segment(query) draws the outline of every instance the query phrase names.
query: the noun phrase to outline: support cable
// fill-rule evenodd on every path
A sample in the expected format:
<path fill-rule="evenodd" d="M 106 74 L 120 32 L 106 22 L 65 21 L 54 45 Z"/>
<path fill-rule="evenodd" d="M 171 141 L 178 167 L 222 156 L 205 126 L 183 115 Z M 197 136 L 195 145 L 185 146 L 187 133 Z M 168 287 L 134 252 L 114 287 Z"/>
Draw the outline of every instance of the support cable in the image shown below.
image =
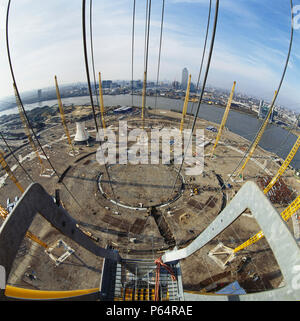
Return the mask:
<path fill-rule="evenodd" d="M 42 152 L 46 158 L 53 171 L 58 178 L 60 178 L 60 177 L 46 153 L 30 123 L 26 112 L 21 99 L 17 85 L 13 69 L 10 52 L 9 41 L 8 31 L 9 13 L 10 8 L 11 0 L 9 0 L 8 3 L 6 17 L 6 43 L 8 60 L 12 78 L 15 89 L 16 95 L 20 103 L 20 106 L 23 112 L 25 118 L 29 125 L 30 129 Z M 79 203 L 76 198 L 62 181 L 63 185 L 79 207 L 83 210 L 83 209 Z"/>
<path fill-rule="evenodd" d="M 92 94 L 92 90 L 91 86 L 89 70 L 88 61 L 87 51 L 86 32 L 86 25 L 85 14 L 86 10 L 85 9 L 86 5 L 86 1 L 84 0 L 82 2 L 82 23 L 83 39 L 84 57 L 86 72 L 88 86 L 90 99 L 92 108 L 94 121 L 95 123 L 96 133 L 99 134 L 99 128 L 97 122 L 94 104 Z M 108 177 L 110 187 L 117 207 L 118 207 L 114 190 L 112 186 L 111 179 L 106 163 L 104 163 L 105 170 Z M 99 143 L 101 151 L 104 157 L 104 154 L 99 136 Z"/>
<path fill-rule="evenodd" d="M 13 182 L 15 184 L 22 194 L 24 193 L 24 189 L 23 188 L 13 173 L 10 167 L 7 163 L 4 158 L 4 154 L 0 151 L 0 164 L 2 167 L 6 172 L 8 176 Z"/>
<path fill-rule="evenodd" d="M 198 92 L 200 80 L 201 75 L 203 66 L 206 49 L 207 45 L 208 33 L 210 24 L 211 10 L 212 4 L 212 0 L 210 0 L 209 6 L 209 10 L 207 23 L 205 39 L 202 56 L 201 60 L 199 73 L 197 82 L 196 91 L 197 92 Z M 174 185 L 172 191 L 171 196 L 172 194 L 175 186 L 179 177 L 180 173 L 178 171 L 178 176 L 176 177 Z M 191 118 L 189 116 L 188 127 L 189 127 L 190 122 Z M 192 108 L 192 112 L 195 104 L 193 101 Z M 159 224 L 158 227 L 160 224 L 159 222 Z M 163 17 L 163 14 L 162 15 Z"/>
<path fill-rule="evenodd" d="M 155 110 L 156 113 L 157 105 L 158 92 L 157 89 L 159 80 L 160 68 L 161 54 L 162 42 L 163 30 L 164 14 L 165 0 L 163 0 L 162 7 L 161 19 L 160 36 L 159 50 L 158 63 L 157 71 L 156 88 L 155 106 L 154 110 Z"/>
<path fill-rule="evenodd" d="M 133 91 L 134 73 L 134 46 L 135 36 L 134 38 L 135 32 L 135 16 L 136 0 L 133 0 L 133 6 L 132 23 L 132 36 L 131 59 L 131 99 L 132 109 L 133 107 Z"/>
<path fill-rule="evenodd" d="M 212 36 L 211 45 L 209 55 L 210 57 L 207 64 L 206 75 L 205 80 L 203 83 L 203 87 L 201 93 L 202 96 L 203 94 L 206 80 L 208 72 L 210 60 L 211 59 L 214 42 L 214 39 L 216 30 L 218 11 L 219 2 L 220 1 L 216 0 L 216 9 L 214 21 L 214 28 Z M 209 12 L 208 17 L 206 32 L 205 40 L 202 57 L 201 62 L 200 69 L 197 82 L 197 92 L 199 87 L 200 78 L 202 71 L 205 53 L 206 51 L 207 41 L 210 22 L 211 11 L 212 1 L 210 0 Z M 177 182 L 183 165 L 184 160 L 183 158 L 180 169 L 177 173 L 174 184 L 172 188 L 172 191 L 170 195 L 172 195 L 174 191 Z M 201 102 L 200 98 L 199 100 L 198 109 Z M 191 133 L 191 138 L 193 133 L 193 129 Z M 195 120 L 197 116 L 198 115 L 195 115 Z M 190 142 L 190 140 L 188 144 L 189 146 Z M 189 147 L 187 146 L 186 150 Z M 190 120 L 189 118 L 189 122 L 190 124 Z M 194 102 L 193 105 L 194 107 Z"/>
<path fill-rule="evenodd" d="M 279 85 L 271 105 L 270 108 L 273 108 L 273 106 L 281 88 L 286 72 L 290 57 L 292 47 L 293 39 L 293 2 L 294 1 L 290 0 L 291 12 L 291 27 L 290 40 L 289 45 L 288 52 L 284 68 L 279 84 Z M 230 179 L 243 162 L 254 143 L 260 131 L 263 126 L 263 124 L 262 123 L 261 127 L 254 138 L 252 142 L 243 156 L 240 160 L 236 167 L 230 175 L 224 185 L 226 185 Z M 196 117 L 198 113 L 202 98 L 203 92 L 201 92 L 201 97 L 199 101 L 197 113 L 196 113 L 193 124 L 194 126 L 196 119 Z M 183 155 L 183 159 L 179 172 L 181 171 L 184 159 Z M 173 189 L 174 190 L 178 177 L 178 175 L 174 184 Z M 192 132 L 193 134 L 193 130 L 192 128 Z"/>
<path fill-rule="evenodd" d="M 292 44 L 293 40 L 293 15 L 291 15 L 292 19 L 291 26 L 291 35 L 289 48 L 286 63 L 284 69 L 279 85 L 276 95 L 277 96 L 282 84 L 287 67 L 291 51 Z M 236 170 L 239 167 L 243 160 L 241 160 L 239 164 L 236 169 L 235 169 L 231 175 L 224 184 L 225 185 L 226 185 L 230 178 Z M 240 239 L 232 224 L 230 227 L 239 239 Z M 293 12 L 293 4 L 292 0 L 290 1 L 291 7 L 291 12 Z M 205 210 L 208 205 L 206 205 L 202 210 L 205 214 Z M 254 142 L 260 130 L 259 130 L 256 136 L 253 141 Z M 220 193 L 221 187 L 217 193 L 216 191 L 216 196 L 219 191 Z M 247 151 L 244 155 L 244 158 L 247 154 Z M 274 99 L 273 104 L 275 100 L 276 99 Z M 296 201 L 297 200 L 293 201 L 296 202 Z M 251 147 L 250 145 L 250 147 L 249 150 Z M 263 284 L 265 287 L 264 283 Z"/>
<path fill-rule="evenodd" d="M 204 77 L 202 88 L 197 108 L 194 118 L 192 126 L 191 132 L 188 143 L 186 147 L 186 152 L 191 142 L 191 141 L 195 127 L 202 101 L 204 91 L 206 84 L 210 66 L 213 51 L 215 39 L 217 24 L 218 18 L 219 4 L 219 0 L 216 0 L 216 4 L 214 22 L 212 34 L 211 43 L 208 58 L 206 70 Z M 175 187 L 184 163 L 186 153 L 184 153 L 181 164 L 176 177 L 172 190 L 171 195 L 173 194 Z"/>
<path fill-rule="evenodd" d="M 14 152 L 7 142 L 5 138 L 2 133 L 1 131 L 0 134 L 0 135 L 6 146 L 9 150 L 11 154 L 14 158 L 18 164 L 27 176 L 31 181 L 31 182 L 35 182 L 34 181 L 33 179 L 28 172 L 23 166 L 16 156 Z"/>
<path fill-rule="evenodd" d="M 293 2 L 294 1 L 290 0 L 291 14 L 291 25 L 290 38 L 288 52 L 283 72 L 277 89 L 270 107 L 268 108 L 272 110 L 279 93 L 284 79 L 289 62 L 293 41 Z M 229 179 L 231 178 L 240 166 L 244 160 L 254 144 L 261 130 L 264 125 L 264 122 L 262 122 L 261 126 L 257 133 L 252 142 L 238 164 L 235 169 L 229 177 Z"/>
<path fill-rule="evenodd" d="M 148 4 L 148 0 L 147 0 L 146 5 L 146 14 L 145 33 L 145 38 L 144 57 L 144 76 L 143 85 L 142 104 L 142 125 L 144 129 L 144 109 L 146 106 L 147 87 L 147 83 L 148 63 L 149 43 L 150 22 L 151 8 L 151 0 L 149 0 Z"/>
<path fill-rule="evenodd" d="M 209 10 L 207 23 L 205 39 L 204 44 L 202 55 L 199 72 L 197 82 L 196 89 L 196 93 L 198 92 L 199 88 L 200 80 L 202 72 L 204 60 L 205 55 L 206 51 L 208 35 L 210 23 L 211 11 L 212 4 L 212 0 L 210 0 L 209 6 Z M 191 116 L 193 113 L 195 102 L 193 102 L 191 110 Z M 189 128 L 191 117 L 189 117 L 188 125 L 187 125 Z"/>
<path fill-rule="evenodd" d="M 91 53 L 92 67 L 93 73 L 94 85 L 94 89 L 96 97 L 97 105 L 99 105 L 98 97 L 97 93 L 96 82 L 96 76 L 95 72 L 94 55 L 93 41 L 92 26 L 92 0 L 90 0 L 90 23 L 89 27 L 90 31 L 90 47 Z"/>
<path fill-rule="evenodd" d="M 279 86 L 279 89 L 280 89 L 284 76 L 288 62 L 289 57 L 291 49 L 292 41 L 292 36 L 293 32 L 292 30 L 291 37 L 289 51 L 286 64 L 284 70 Z M 231 227 L 237 236 L 239 238 L 234 228 L 231 225 Z M 198 107 L 199 107 L 200 103 L 201 103 L 201 99 L 200 99 Z M 293 6 L 291 0 L 291 7 Z M 277 94 L 278 96 L 278 92 L 279 90 L 277 90 Z M 195 120 L 194 118 L 194 122 L 195 124 Z M 246 151 L 245 155 L 247 153 Z M 206 208 L 202 209 L 205 210 L 205 209 Z M 254 140 L 255 142 L 255 137 Z M 242 161 L 241 159 L 241 161 L 240 164 Z"/>

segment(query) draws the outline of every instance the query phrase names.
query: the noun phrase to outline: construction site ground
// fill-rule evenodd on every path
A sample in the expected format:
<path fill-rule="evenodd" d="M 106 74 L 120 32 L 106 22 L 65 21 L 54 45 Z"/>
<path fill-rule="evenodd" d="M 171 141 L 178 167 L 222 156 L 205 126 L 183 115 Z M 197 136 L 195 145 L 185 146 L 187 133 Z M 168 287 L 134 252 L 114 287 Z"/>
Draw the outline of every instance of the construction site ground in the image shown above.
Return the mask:
<path fill-rule="evenodd" d="M 173 164 L 116 165 L 108 168 L 109 178 L 105 167 L 97 162 L 96 155 L 100 143 L 94 140 L 87 145 L 76 145 L 80 153 L 74 157 L 69 155 L 70 149 L 62 126 L 59 123 L 40 133 L 40 140 L 57 173 L 48 178 L 40 176 L 41 169 L 38 160 L 28 144 L 18 149 L 17 154 L 23 165 L 33 178 L 42 185 L 49 194 L 54 196 L 58 189 L 62 206 L 78 221 L 78 227 L 85 231 L 102 247 L 111 245 L 118 250 L 122 258 L 150 258 L 155 259 L 176 246 L 180 248 L 186 246 L 206 228 L 234 196 L 244 183 L 249 180 L 259 183 L 262 177 L 274 177 L 281 164 L 277 156 L 258 147 L 244 172 L 243 181 L 237 177 L 231 179 L 231 175 L 250 144 L 247 140 L 225 129 L 212 158 L 210 154 L 217 133 L 206 129 L 209 125 L 219 129 L 218 124 L 199 119 L 195 127 L 204 129 L 205 141 L 210 142 L 205 146 L 204 168 L 203 173 L 194 177 L 185 174 L 186 165 L 184 163 L 179 180 L 173 185 L 180 165 Z M 229 227 L 203 248 L 181 262 L 184 290 L 193 291 L 212 292 L 236 279 L 247 292 L 262 291 L 280 286 L 284 280 L 267 241 L 263 239 L 238 253 L 230 265 L 222 268 L 207 254 L 221 242 L 226 246 L 233 249 L 261 230 L 249 211 L 246 211 Z M 41 246 L 25 238 L 15 260 L 13 270 L 9 278 L 9 284 L 21 287 L 44 290 L 67 290 L 99 287 L 103 259 L 95 256 L 58 232 L 38 214 L 29 230 L 50 246 L 61 239 L 75 251 L 64 262 L 57 266 Z M 148 111 L 145 118 L 144 129 L 149 133 L 152 127 L 165 128 L 179 128 L 181 117 L 179 113 L 168 111 Z M 8 198 L 12 199 L 22 194 L 2 170 L 0 176 L 0 204 L 5 207 Z M 292 169 L 288 168 L 281 180 L 287 188 L 286 199 L 291 201 L 299 195 L 300 187 Z M 23 187 L 29 186 L 31 180 L 26 176 L 13 157 L 9 156 L 6 160 Z M 138 114 L 133 116 L 129 113 L 121 120 L 127 120 L 131 128 L 141 128 L 142 123 Z M 108 128 L 117 128 L 120 115 L 109 114 L 106 118 Z M 94 122 L 91 118 L 85 124 L 91 137 L 96 138 Z M 290 202 L 276 202 L 272 203 L 280 213 Z M 75 135 L 75 124 L 69 120 L 68 124 L 71 135 Z M 250 261 L 241 268 L 241 261 L 244 256 L 250 257 Z M 287 223 L 293 234 L 295 222 L 291 218 Z M 188 115 L 185 121 L 186 127 L 192 120 Z M 42 158 L 45 166 L 51 168 L 46 159 Z M 58 249 L 57 255 L 63 254 L 63 249 Z M 10 141 L 11 147 L 20 143 Z M 73 117 L 70 112 L 66 119 Z"/>

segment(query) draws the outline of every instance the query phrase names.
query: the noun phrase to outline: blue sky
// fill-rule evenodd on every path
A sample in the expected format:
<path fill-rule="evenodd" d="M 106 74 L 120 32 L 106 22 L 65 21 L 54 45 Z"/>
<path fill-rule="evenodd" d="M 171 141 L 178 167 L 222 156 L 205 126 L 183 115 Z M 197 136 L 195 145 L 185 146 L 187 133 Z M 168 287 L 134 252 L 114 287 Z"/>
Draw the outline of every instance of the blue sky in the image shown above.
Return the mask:
<path fill-rule="evenodd" d="M 259 97 L 270 101 L 279 83 L 288 50 L 290 34 L 290 0 L 220 0 L 220 8 L 216 39 L 208 84 L 231 90 L 233 80 L 237 81 L 237 91 Z M 83 53 L 81 23 L 82 0 L 24 0 L 20 1 L 12 0 L 10 15 L 10 47 L 18 86 L 20 91 L 54 86 L 54 74 L 58 76 L 59 83 L 86 81 Z M 180 80 L 182 67 L 187 67 L 195 83 L 198 75 L 206 27 L 209 0 L 165 0 L 165 17 L 160 76 L 160 80 Z M 96 72 L 102 71 L 102 79 L 131 79 L 131 37 L 133 0 L 93 0 L 93 27 L 95 64 Z M 299 49 L 300 29 L 295 29 L 293 48 L 290 62 L 278 100 L 280 104 L 300 112 L 300 53 Z M 5 44 L 5 20 L 7 0 L 0 0 L 0 98 L 13 94 Z M 161 11 L 162 0 L 152 0 L 151 24 L 148 73 L 148 80 L 156 80 Z M 145 0 L 137 0 L 134 66 L 134 79 L 142 79 L 143 73 L 145 10 Z M 294 0 L 294 5 L 300 5 L 300 0 Z M 87 0 L 87 13 L 89 1 Z"/>

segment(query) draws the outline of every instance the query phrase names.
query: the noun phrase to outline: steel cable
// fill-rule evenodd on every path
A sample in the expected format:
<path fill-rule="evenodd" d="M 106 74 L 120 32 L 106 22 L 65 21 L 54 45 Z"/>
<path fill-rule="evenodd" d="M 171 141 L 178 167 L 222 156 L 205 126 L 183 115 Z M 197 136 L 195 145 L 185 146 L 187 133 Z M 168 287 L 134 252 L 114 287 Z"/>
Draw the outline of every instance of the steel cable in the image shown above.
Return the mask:
<path fill-rule="evenodd" d="M 162 7 L 161 19 L 160 36 L 159 48 L 158 63 L 157 71 L 156 88 L 155 106 L 154 110 L 156 111 L 157 105 L 158 92 L 157 90 L 159 79 L 160 68 L 161 54 L 162 42 L 163 28 L 164 16 L 165 0 L 163 0 Z"/>
<path fill-rule="evenodd" d="M 191 135 L 190 135 L 188 143 L 186 147 L 186 152 L 191 142 L 191 140 L 195 127 L 199 112 L 201 105 L 205 87 L 206 85 L 208 75 L 212 56 L 214 46 L 216 31 L 218 18 L 219 6 L 219 0 L 216 0 L 215 13 L 214 22 L 211 41 L 206 70 L 205 73 L 201 92 L 196 112 L 194 118 L 191 130 Z M 171 194 L 171 196 L 173 192 L 183 166 L 183 165 L 185 158 L 186 153 L 184 153 L 180 167 L 173 186 Z"/>
<path fill-rule="evenodd" d="M 33 178 L 32 178 L 28 172 L 23 166 L 16 156 L 14 152 L 9 145 L 6 140 L 1 131 L 0 134 L 0 135 L 6 146 L 9 150 L 11 154 L 14 158 L 18 164 L 27 176 L 31 181 L 32 182 L 34 182 Z"/>
<path fill-rule="evenodd" d="M 50 166 L 57 177 L 60 178 L 60 177 L 46 153 L 37 136 L 30 122 L 22 102 L 17 85 L 15 77 L 12 63 L 11 58 L 9 43 L 9 32 L 8 34 L 9 28 L 8 29 L 9 23 L 9 15 L 11 0 L 9 0 L 8 3 L 7 7 L 6 20 L 6 43 L 7 53 L 9 64 L 11 74 L 15 88 L 17 97 L 20 103 L 21 108 L 23 112 L 25 118 L 35 139 L 37 142 L 42 152 L 46 158 Z M 62 183 L 63 185 L 74 200 L 81 210 L 83 210 L 83 209 L 75 197 L 63 182 Z"/>
<path fill-rule="evenodd" d="M 88 60 L 87 50 L 86 31 L 86 21 L 85 16 L 86 1 L 84 0 L 82 2 L 82 25 L 83 41 L 84 57 L 86 73 L 87 80 L 91 104 L 93 115 L 96 131 L 97 134 L 99 134 L 99 128 L 97 122 L 94 104 L 92 94 L 92 90 L 91 86 L 89 69 Z M 105 172 L 106 172 L 109 182 L 109 183 L 112 193 L 115 204 L 119 210 L 119 207 L 117 203 L 115 194 L 111 181 L 111 179 L 106 163 L 104 163 Z M 104 160 L 104 154 L 100 138 L 100 134 L 99 136 L 99 144 Z"/>

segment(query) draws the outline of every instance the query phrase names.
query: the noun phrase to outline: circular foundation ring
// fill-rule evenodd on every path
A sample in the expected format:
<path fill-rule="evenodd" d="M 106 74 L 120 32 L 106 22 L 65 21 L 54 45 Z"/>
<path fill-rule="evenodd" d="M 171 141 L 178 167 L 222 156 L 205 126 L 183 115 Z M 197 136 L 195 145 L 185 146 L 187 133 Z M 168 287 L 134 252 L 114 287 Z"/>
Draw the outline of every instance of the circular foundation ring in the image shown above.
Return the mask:
<path fill-rule="evenodd" d="M 163 165 L 122 165 L 118 164 L 116 165 L 111 165 L 107 167 L 110 171 L 110 175 L 113 177 L 110 182 L 113 188 L 115 196 L 117 195 L 119 200 L 113 199 L 112 195 L 108 195 L 109 192 L 105 192 L 103 185 L 108 184 L 107 180 L 104 182 L 105 173 L 100 173 L 97 179 L 98 188 L 101 194 L 112 203 L 123 208 L 145 211 L 152 207 L 162 208 L 169 205 L 179 199 L 183 195 L 185 181 L 183 176 L 180 172 L 179 177 L 178 172 L 173 166 Z M 129 203 L 127 196 L 138 199 L 134 194 L 142 193 L 146 194 L 144 189 L 153 197 L 153 190 L 156 190 L 157 198 L 155 201 L 149 201 L 154 204 L 144 204 L 140 202 L 139 206 L 135 204 L 134 205 Z M 160 202 L 162 195 L 169 195 L 172 187 L 177 176 L 178 175 L 178 181 L 171 197 Z M 168 181 L 169 185 L 153 185 L 152 178 L 156 183 L 156 176 L 159 176 L 161 182 L 165 182 L 166 178 Z M 174 177 L 170 176 L 171 172 L 173 172 Z M 126 179 L 132 175 L 129 181 Z M 107 187 L 108 190 L 111 191 L 111 187 Z M 140 176 L 144 179 L 139 180 Z M 131 193 L 128 189 L 132 189 Z M 128 170 L 129 175 L 126 174 Z M 148 199 L 144 202 L 147 203 Z M 115 172 L 114 169 L 118 169 Z"/>

